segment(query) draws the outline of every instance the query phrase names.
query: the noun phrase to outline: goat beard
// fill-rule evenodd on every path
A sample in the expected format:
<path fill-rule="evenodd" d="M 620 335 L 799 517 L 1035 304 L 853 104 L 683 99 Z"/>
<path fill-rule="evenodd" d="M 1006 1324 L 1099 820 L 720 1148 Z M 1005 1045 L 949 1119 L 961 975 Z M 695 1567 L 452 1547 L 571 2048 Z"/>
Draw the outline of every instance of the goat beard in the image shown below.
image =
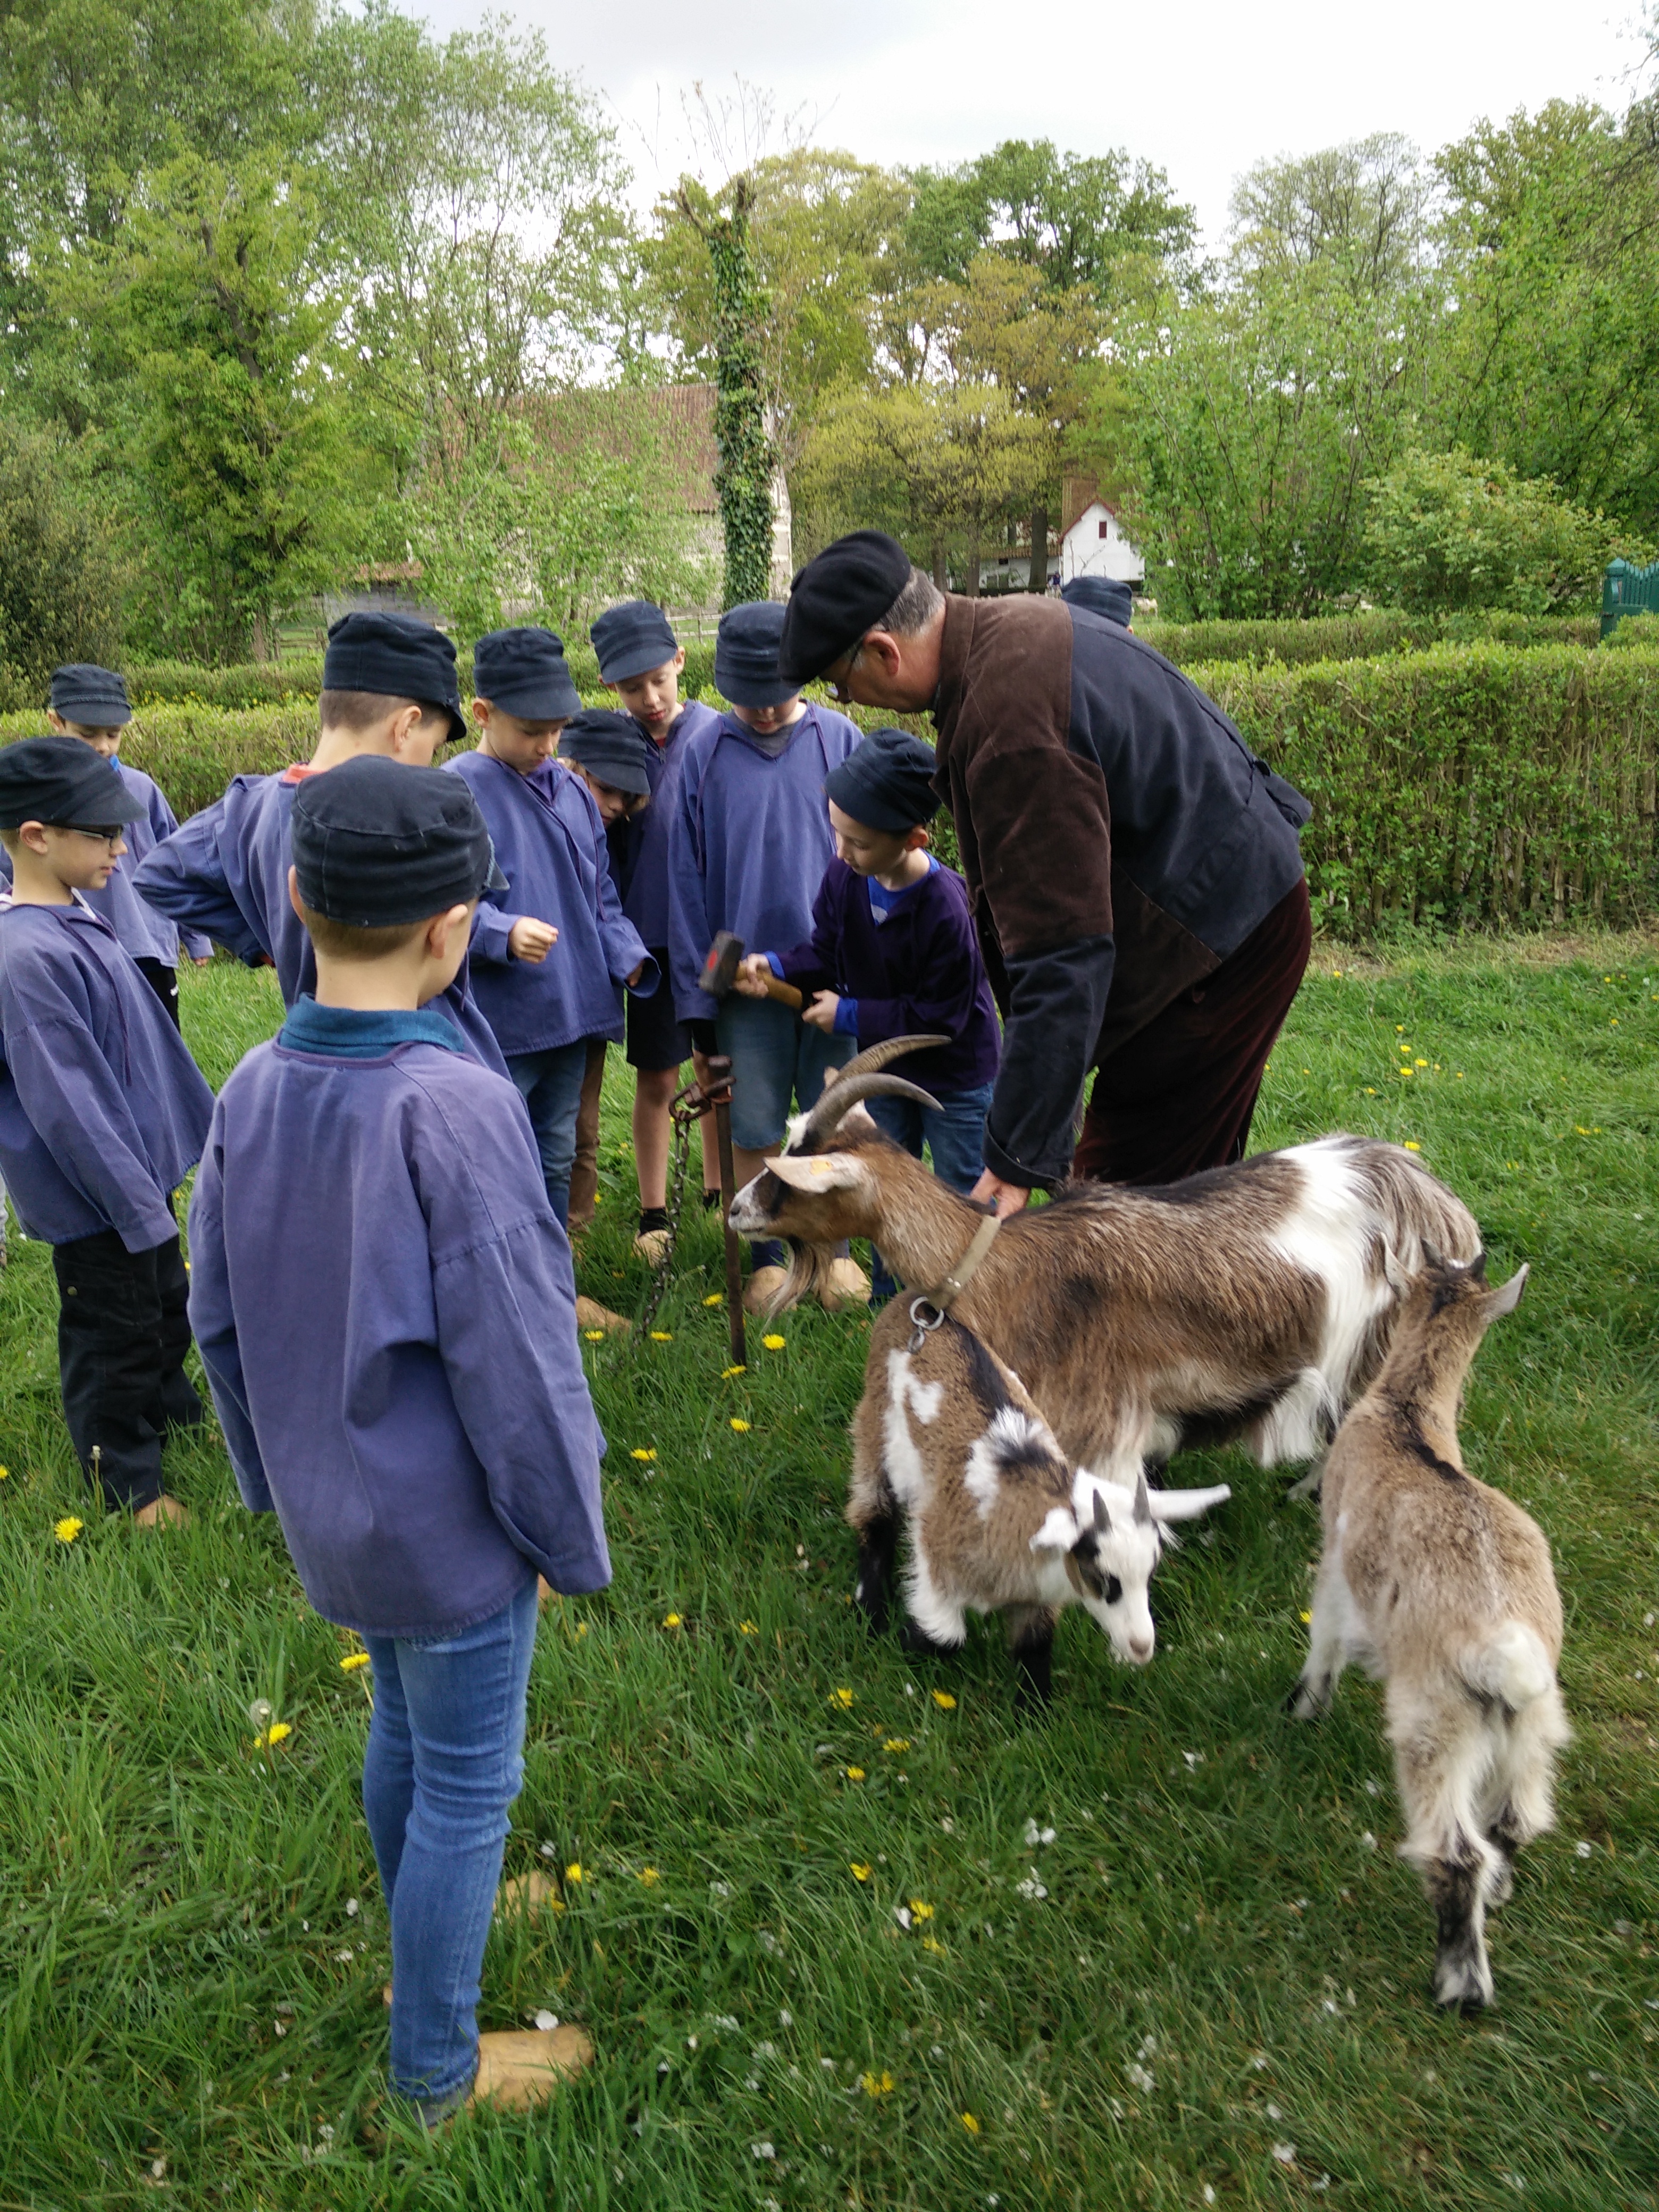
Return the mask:
<path fill-rule="evenodd" d="M 768 1303 L 767 1317 L 774 1317 L 805 1299 L 817 1297 L 821 1285 L 826 1282 L 836 1253 L 832 1246 L 805 1243 L 792 1238 L 787 1240 L 790 1259 L 785 1279 Z"/>

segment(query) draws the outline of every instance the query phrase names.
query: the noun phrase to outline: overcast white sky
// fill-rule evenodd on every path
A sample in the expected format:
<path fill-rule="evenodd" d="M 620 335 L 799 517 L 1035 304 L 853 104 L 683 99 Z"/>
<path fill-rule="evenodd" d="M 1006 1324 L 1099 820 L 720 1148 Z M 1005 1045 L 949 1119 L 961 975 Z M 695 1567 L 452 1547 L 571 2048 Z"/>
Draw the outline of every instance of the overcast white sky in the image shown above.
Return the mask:
<path fill-rule="evenodd" d="M 1198 0 L 1135 7 L 1077 0 L 495 0 L 501 12 L 543 30 L 556 64 L 580 74 L 618 113 L 642 198 L 686 166 L 679 95 L 698 77 L 713 91 L 730 93 L 734 72 L 775 94 L 780 114 L 803 106 L 817 120 L 814 142 L 891 165 L 958 161 L 1011 137 L 1046 137 L 1083 154 L 1121 145 L 1164 166 L 1177 194 L 1195 203 L 1209 240 L 1221 235 L 1232 178 L 1261 156 L 1302 152 L 1385 129 L 1405 131 L 1427 152 L 1464 132 L 1475 119 L 1574 95 L 1626 105 L 1642 0 L 1401 0 L 1362 8 L 1334 0 Z M 440 31 L 477 22 L 478 9 L 459 0 L 427 0 L 423 11 Z"/>

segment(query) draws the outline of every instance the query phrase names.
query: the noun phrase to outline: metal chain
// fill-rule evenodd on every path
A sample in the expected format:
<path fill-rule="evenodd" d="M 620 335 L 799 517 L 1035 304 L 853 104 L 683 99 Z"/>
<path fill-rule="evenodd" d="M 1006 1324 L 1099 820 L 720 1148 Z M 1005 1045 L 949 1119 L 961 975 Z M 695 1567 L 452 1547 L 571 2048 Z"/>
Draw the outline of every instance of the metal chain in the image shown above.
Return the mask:
<path fill-rule="evenodd" d="M 685 1092 L 677 1097 L 671 1109 L 676 1133 L 668 1224 L 669 1241 L 660 1264 L 655 1270 L 655 1280 L 636 1326 L 635 1344 L 647 1340 L 664 1297 L 672 1270 L 683 1208 L 690 1152 L 690 1126 L 708 1107 L 695 1111 L 684 1105 Z"/>

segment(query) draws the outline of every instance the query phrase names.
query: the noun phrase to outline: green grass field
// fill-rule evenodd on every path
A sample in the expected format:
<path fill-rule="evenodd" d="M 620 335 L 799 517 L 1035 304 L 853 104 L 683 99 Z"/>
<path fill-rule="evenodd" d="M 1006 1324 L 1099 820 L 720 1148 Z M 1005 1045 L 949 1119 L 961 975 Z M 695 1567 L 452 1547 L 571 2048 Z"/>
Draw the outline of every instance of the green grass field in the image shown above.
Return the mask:
<path fill-rule="evenodd" d="M 1659 944 L 1612 938 L 1561 951 L 1498 947 L 1316 961 L 1273 1061 L 1255 1136 L 1265 1146 L 1342 1127 L 1412 1141 L 1479 1213 L 1499 1274 L 1531 1261 L 1528 1295 L 1476 1364 L 1463 1433 L 1469 1463 L 1536 1512 L 1553 1545 L 1569 1620 L 1562 1674 L 1577 1740 L 1563 1763 L 1559 1830 L 1522 1856 L 1514 1901 L 1492 1923 L 1498 2008 L 1481 2022 L 1438 2017 L 1426 1997 L 1433 1927 L 1406 1867 L 1376 1689 L 1351 1675 L 1323 1727 L 1291 1724 L 1279 1705 L 1299 1666 L 1317 1514 L 1234 1455 L 1193 1456 L 1175 1478 L 1236 1488 L 1159 1577 L 1158 1658 L 1131 1674 L 1079 1612 L 1061 1625 L 1050 1715 L 1017 1719 L 1000 1629 L 982 1627 L 948 1671 L 871 1643 L 850 1606 L 845 1425 L 860 1389 L 866 1322 L 796 1312 L 728 1378 L 717 1230 L 700 1216 L 658 1323 L 672 1341 L 583 1346 L 605 1431 L 614 1588 L 547 1615 L 533 1674 L 526 1773 L 507 1865 L 560 1873 L 564 1911 L 495 1932 L 485 1966 L 484 2026 L 526 2025 L 542 2008 L 589 2026 L 599 2063 L 539 2118 L 465 2118 L 440 2139 L 367 2147 L 360 2126 L 383 2084 L 387 1932 L 356 1794 L 368 1678 L 301 1597 L 274 1522 L 246 1515 L 216 1446 L 178 1449 L 170 1480 L 196 1515 L 186 1534 L 145 1534 L 94 1513 L 73 1466 L 57 1399 L 52 1274 L 45 1248 L 16 1241 L 0 1285 L 0 2207 L 636 2208 L 1273 2206 L 1618 2208 L 1659 2205 L 1658 1504 L 1655 1497 Z M 612 1061 L 600 1216 L 580 1270 L 592 1295 L 636 1311 L 647 1284 L 628 1249 L 634 1200 L 621 1066 Z M 279 1018 L 274 983 L 222 964 L 185 978 L 186 1030 L 215 1081 Z M 264 1698 L 292 1733 L 262 1751 L 248 1708 Z"/>

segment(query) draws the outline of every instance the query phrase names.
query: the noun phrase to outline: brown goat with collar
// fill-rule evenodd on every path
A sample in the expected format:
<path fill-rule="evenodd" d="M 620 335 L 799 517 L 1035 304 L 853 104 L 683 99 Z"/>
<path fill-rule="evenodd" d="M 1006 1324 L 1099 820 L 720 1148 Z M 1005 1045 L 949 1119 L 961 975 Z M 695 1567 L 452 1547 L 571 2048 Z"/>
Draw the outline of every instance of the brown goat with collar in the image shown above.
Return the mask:
<path fill-rule="evenodd" d="M 1547 1541 L 1534 1520 L 1502 1493 L 1467 1474 L 1455 1430 L 1464 1379 L 1488 1324 L 1519 1304 L 1528 1270 L 1495 1291 L 1486 1284 L 1484 1255 L 1462 1266 L 1427 1251 L 1380 1375 L 1341 1425 L 1325 1466 L 1322 1493 L 1324 1543 L 1312 1612 L 1309 1657 L 1291 1710 L 1302 1719 L 1327 1711 L 1341 1668 L 1352 1659 L 1387 1681 L 1388 1725 L 1408 1832 L 1401 1854 L 1419 1866 L 1439 1927 L 1434 1994 L 1439 2004 L 1474 2010 L 1491 2002 L 1493 1984 L 1483 1934 L 1486 1911 L 1507 1899 L 1518 1848 L 1551 1826 L 1553 1753 L 1571 1735 L 1556 1680 L 1563 1617 Z"/>

